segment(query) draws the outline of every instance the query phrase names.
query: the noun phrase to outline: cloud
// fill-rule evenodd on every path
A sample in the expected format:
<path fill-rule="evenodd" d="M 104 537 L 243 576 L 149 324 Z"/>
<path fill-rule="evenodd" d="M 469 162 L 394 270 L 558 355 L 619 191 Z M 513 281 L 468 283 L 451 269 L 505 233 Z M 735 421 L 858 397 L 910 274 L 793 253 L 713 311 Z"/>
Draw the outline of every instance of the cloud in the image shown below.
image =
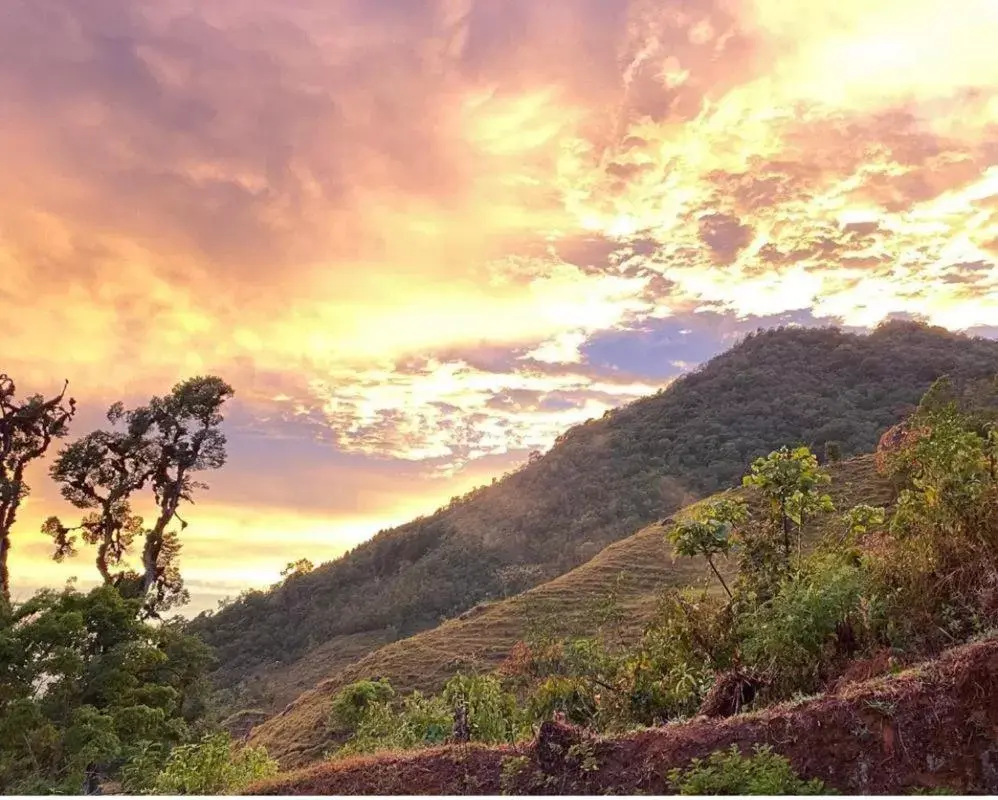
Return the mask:
<path fill-rule="evenodd" d="M 295 511 L 346 520 L 351 496 L 366 520 L 407 482 L 425 502 L 479 468 L 549 442 L 564 428 L 655 387 L 721 348 L 744 327 L 783 320 L 869 326 L 890 315 L 913 315 L 957 329 L 989 330 L 998 314 L 998 64 L 989 54 L 998 32 L 998 13 L 990 0 L 964 0 L 958 14 L 944 0 L 816 0 L 805 13 L 781 0 L 432 0 L 252 1 L 234 0 L 10 0 L 0 20 L 0 170 L 0 307 L 6 323 L 0 358 L 25 387 L 52 387 L 68 376 L 81 402 L 99 407 L 119 397 L 138 401 L 193 373 L 218 372 L 238 388 L 231 442 L 242 466 L 218 481 L 221 509 L 245 503 L 274 525 L 300 531 Z M 263 526 L 251 538 L 272 558 Z"/>

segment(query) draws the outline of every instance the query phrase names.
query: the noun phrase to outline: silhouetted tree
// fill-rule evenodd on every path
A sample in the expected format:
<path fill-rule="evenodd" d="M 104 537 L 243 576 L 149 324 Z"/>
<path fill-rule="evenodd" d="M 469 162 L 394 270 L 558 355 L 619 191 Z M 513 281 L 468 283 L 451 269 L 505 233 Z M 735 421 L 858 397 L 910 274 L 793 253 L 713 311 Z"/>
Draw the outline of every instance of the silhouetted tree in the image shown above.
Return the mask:
<path fill-rule="evenodd" d="M 65 435 L 76 408 L 74 398 L 64 403 L 68 380 L 58 395 L 48 400 L 38 394 L 19 402 L 15 397 L 16 389 L 14 381 L 5 373 L 0 375 L 0 599 L 7 603 L 10 597 L 10 582 L 8 559 L 11 546 L 10 535 L 21 502 L 30 491 L 25 481 L 25 471 L 29 463 L 43 456 L 53 440 Z"/>
<path fill-rule="evenodd" d="M 208 486 L 194 479 L 194 472 L 220 468 L 226 461 L 225 438 L 219 427 L 223 420 L 221 408 L 234 391 L 218 377 L 195 377 L 179 384 L 166 397 L 154 397 L 149 404 L 127 412 L 120 402 L 109 408 L 107 419 L 118 430 L 93 432 L 63 449 L 51 469 L 52 478 L 62 485 L 62 495 L 75 506 L 88 512 L 76 528 L 67 528 L 55 516 L 47 520 L 43 529 L 55 539 L 57 560 L 75 553 L 75 530 L 81 530 L 84 541 L 97 547 L 97 567 L 105 582 L 118 586 L 126 596 L 138 596 L 144 599 L 144 613 L 151 616 L 188 600 L 176 562 L 181 546 L 178 532 L 169 528 L 176 519 L 182 531 L 188 524 L 177 513 L 182 502 L 193 502 L 193 492 Z M 130 496 L 145 488 L 151 489 L 157 507 L 152 526 L 144 528 L 142 519 L 131 512 Z M 111 571 L 126 557 L 137 535 L 144 537 L 140 571 Z"/>

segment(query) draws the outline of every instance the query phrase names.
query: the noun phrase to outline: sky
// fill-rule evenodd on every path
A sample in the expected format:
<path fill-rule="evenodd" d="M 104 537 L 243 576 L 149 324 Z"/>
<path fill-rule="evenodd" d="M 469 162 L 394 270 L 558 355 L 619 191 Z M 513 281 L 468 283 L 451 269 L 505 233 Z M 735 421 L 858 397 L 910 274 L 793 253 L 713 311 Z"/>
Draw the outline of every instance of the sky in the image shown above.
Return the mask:
<path fill-rule="evenodd" d="M 501 474 L 569 427 L 653 391 L 758 327 L 788 324 L 870 327 L 889 316 L 910 316 L 971 333 L 998 336 L 998 59 L 998 4 L 991 0 L 812 0 L 805 5 L 774 0 L 56 0 L 6 0 L 0 18 L 0 363 L 23 393 L 55 393 L 66 378 L 81 408 L 72 435 L 98 428 L 110 403 L 139 404 L 192 374 L 221 374 L 236 390 L 225 424 L 231 457 L 189 514 L 182 565 L 197 611 L 245 588 L 273 583 L 286 562 L 305 556 L 318 563 Z M 86 555 L 56 566 L 38 526 L 51 512 L 74 518 L 39 463 L 13 534 L 12 573 L 16 597 L 75 575 L 83 585 L 97 574 Z"/>

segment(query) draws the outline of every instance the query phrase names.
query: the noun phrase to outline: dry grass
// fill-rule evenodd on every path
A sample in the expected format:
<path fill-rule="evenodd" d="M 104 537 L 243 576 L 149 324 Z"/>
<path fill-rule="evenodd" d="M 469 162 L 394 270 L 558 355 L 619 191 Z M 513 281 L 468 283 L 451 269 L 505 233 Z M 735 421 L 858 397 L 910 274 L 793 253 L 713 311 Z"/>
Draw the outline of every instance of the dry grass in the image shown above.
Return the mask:
<path fill-rule="evenodd" d="M 706 582 L 710 574 L 702 560 L 672 559 L 661 524 L 655 524 L 609 546 L 584 565 L 512 599 L 479 606 L 431 630 L 380 648 L 348 665 L 326 663 L 326 671 L 314 652 L 293 667 L 296 675 L 322 675 L 325 679 L 273 718 L 253 730 L 251 743 L 264 746 L 286 768 L 302 766 L 322 758 L 332 743 L 325 728 L 332 696 L 345 685 L 361 678 L 384 677 L 400 690 L 437 691 L 456 672 L 489 671 L 498 665 L 516 642 L 525 638 L 532 621 L 541 616 L 563 635 L 588 635 L 594 633 L 594 603 L 614 588 L 624 621 L 616 632 L 624 641 L 637 639 L 664 589 Z M 889 486 L 877 476 L 872 455 L 844 462 L 835 468 L 830 492 L 838 509 L 846 509 L 858 503 L 885 504 L 890 500 Z M 838 513 L 817 521 L 810 534 L 813 539 L 837 521 Z M 335 641 L 321 649 L 331 654 Z M 674 515 L 689 513 L 693 505 Z"/>
<path fill-rule="evenodd" d="M 257 668 L 243 683 L 242 691 L 248 705 L 268 711 L 268 717 L 284 708 L 301 695 L 335 672 L 352 664 L 389 643 L 390 639 L 384 629 L 342 636 L 337 636 L 311 649 L 305 657 L 288 663 L 280 662 L 269 663 Z"/>

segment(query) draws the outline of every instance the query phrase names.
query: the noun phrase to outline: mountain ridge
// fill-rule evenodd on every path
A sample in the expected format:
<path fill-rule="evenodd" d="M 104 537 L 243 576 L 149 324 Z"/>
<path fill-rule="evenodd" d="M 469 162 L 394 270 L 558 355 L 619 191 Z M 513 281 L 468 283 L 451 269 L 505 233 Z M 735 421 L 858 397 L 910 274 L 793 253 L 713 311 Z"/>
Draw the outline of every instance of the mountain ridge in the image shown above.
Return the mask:
<path fill-rule="evenodd" d="M 191 624 L 221 656 L 215 684 L 234 693 L 233 704 L 257 701 L 247 686 L 343 636 L 370 635 L 373 644 L 410 636 L 487 600 L 511 596 L 572 570 L 609 545 L 688 502 L 734 482 L 750 460 L 790 441 L 820 447 L 836 440 L 844 456 L 871 451 L 881 433 L 912 408 L 931 383 L 942 374 L 980 378 L 998 371 L 998 343 L 909 322 L 889 322 L 866 336 L 830 328 L 787 328 L 755 333 L 661 391 L 565 432 L 547 454 L 494 484 L 471 492 L 460 502 L 376 536 L 344 556 L 267 592 L 252 592 L 219 612 L 201 615 Z"/>

